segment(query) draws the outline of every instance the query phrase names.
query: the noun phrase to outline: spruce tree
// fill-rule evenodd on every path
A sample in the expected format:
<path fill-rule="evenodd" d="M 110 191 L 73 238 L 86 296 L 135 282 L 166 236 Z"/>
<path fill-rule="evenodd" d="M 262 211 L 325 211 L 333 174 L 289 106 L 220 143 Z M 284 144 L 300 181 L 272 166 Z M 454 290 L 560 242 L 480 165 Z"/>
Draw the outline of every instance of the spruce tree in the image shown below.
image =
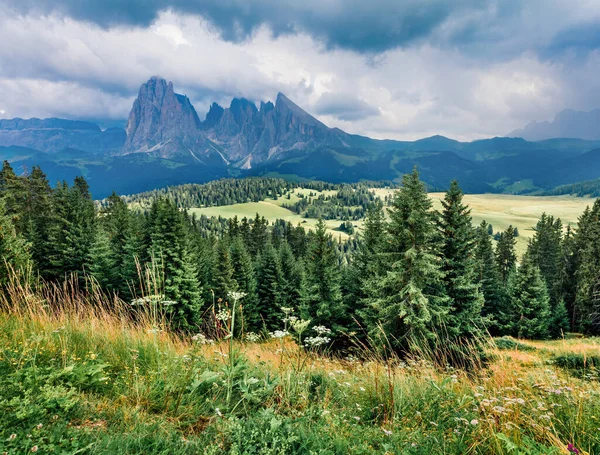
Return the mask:
<path fill-rule="evenodd" d="M 229 238 L 226 237 L 217 243 L 215 268 L 213 274 L 213 289 L 216 300 L 221 299 L 223 302 L 228 301 L 228 294 L 231 292 L 237 291 L 238 285 L 233 277 L 234 271 L 231 261 L 229 246 Z"/>
<path fill-rule="evenodd" d="M 281 319 L 283 314 L 281 309 L 282 305 L 280 284 L 281 282 L 281 270 L 277 253 L 271 243 L 267 242 L 263 247 L 263 250 L 259 257 L 257 272 L 257 301 L 255 307 L 249 307 L 246 304 L 248 327 L 253 330 L 259 330 L 264 327 L 268 330 L 273 330 L 281 328 Z"/>
<path fill-rule="evenodd" d="M 197 274 L 190 251 L 189 241 L 185 224 L 185 219 L 174 203 L 167 199 L 157 199 L 150 210 L 154 217 L 148 227 L 151 243 L 151 256 L 162 270 L 165 299 L 171 303 L 168 307 L 172 317 L 172 322 L 175 328 L 186 331 L 196 330 L 201 321 L 201 289 Z"/>
<path fill-rule="evenodd" d="M 281 266 L 281 280 L 280 284 L 281 302 L 283 307 L 298 309 L 302 307 L 305 297 L 305 277 L 303 261 L 300 261 L 295 258 L 291 248 L 287 242 L 283 241 L 279 250 L 279 259 Z"/>
<path fill-rule="evenodd" d="M 574 313 L 578 330 L 595 335 L 600 334 L 600 199 L 597 199 L 591 210 L 586 210 L 579 221 L 575 242 L 577 251 L 577 267 L 576 276 L 577 286 Z"/>
<path fill-rule="evenodd" d="M 110 271 L 105 271 L 105 276 L 110 278 L 110 288 L 123 298 L 128 299 L 132 297 L 131 289 L 134 288 L 139 278 L 136 263 L 138 256 L 139 240 L 139 229 L 136 229 L 136 221 L 123 199 L 113 192 L 107 199 L 100 217 L 102 229 L 107 238 L 109 247 L 109 258 L 105 265 L 112 267 Z"/>
<path fill-rule="evenodd" d="M 379 327 L 382 327 L 388 339 L 396 349 L 406 349 L 411 339 L 434 339 L 436 331 L 446 322 L 448 311 L 448 300 L 443 291 L 443 274 L 438 256 L 440 244 L 437 236 L 431 202 L 426 193 L 424 184 L 420 180 L 416 168 L 412 173 L 404 176 L 402 188 L 395 193 L 389 212 L 390 221 L 387 227 L 389 240 L 384 257 L 390 265 L 386 274 L 376 283 L 375 296 L 371 303 L 376 315 L 377 324 L 371 327 L 371 333 L 374 338 L 380 336 Z"/>
<path fill-rule="evenodd" d="M 29 246 L 23 237 L 17 233 L 10 216 L 6 214 L 4 201 L 0 199 L 0 286 L 7 284 L 12 273 L 14 272 L 23 277 L 30 264 L 30 255 L 28 250 Z"/>
<path fill-rule="evenodd" d="M 255 274 L 253 261 L 240 235 L 232 239 L 230 251 L 231 264 L 233 268 L 233 279 L 237 285 L 237 290 L 246 294 L 241 303 L 244 310 L 243 315 L 245 321 L 248 310 L 256 307 L 257 297 L 257 284 Z"/>
<path fill-rule="evenodd" d="M 540 270 L 541 275 L 545 282 L 549 293 L 551 314 L 553 315 L 550 327 L 552 337 L 559 337 L 563 332 L 568 330 L 569 324 L 568 314 L 564 312 L 564 297 L 562 287 L 562 224 L 560 219 L 556 219 L 543 213 L 535 228 L 535 233 L 528 246 L 527 254 L 532 261 Z"/>
<path fill-rule="evenodd" d="M 43 276 L 47 276 L 47 272 L 51 267 L 49 260 L 49 255 L 52 250 L 52 246 L 48 235 L 51 231 L 54 220 L 54 208 L 52 205 L 52 190 L 46 176 L 38 166 L 34 166 L 31 173 L 27 177 L 25 181 L 26 191 L 26 199 L 23 214 L 23 234 L 31 246 L 32 259 L 39 273 Z"/>
<path fill-rule="evenodd" d="M 516 242 L 514 234 L 514 229 L 511 224 L 504 232 L 500 233 L 496 249 L 496 261 L 501 280 L 504 285 L 506 285 L 511 274 L 516 271 L 517 257 L 515 247 Z"/>
<path fill-rule="evenodd" d="M 117 277 L 113 276 L 116 272 L 113 255 L 111 249 L 110 238 L 101 225 L 96 231 L 95 236 L 95 240 L 92 246 L 91 253 L 90 273 L 102 289 L 111 292 L 115 292 L 115 286 L 118 282 Z"/>
<path fill-rule="evenodd" d="M 519 338 L 544 339 L 550 337 L 549 326 L 551 320 L 549 296 L 546 285 L 542 277 L 539 269 L 533 262 L 529 256 L 525 255 L 512 284 L 510 297 L 512 329 L 513 334 Z"/>
<path fill-rule="evenodd" d="M 442 202 L 443 209 L 440 215 L 438 224 L 442 238 L 441 252 L 442 270 L 444 274 L 443 281 L 446 294 L 449 298 L 450 310 L 446 324 L 449 334 L 458 337 L 472 337 L 485 327 L 481 315 L 484 301 L 476 275 L 476 261 L 474 253 L 475 245 L 475 235 L 471 222 L 470 209 L 462 202 L 463 194 L 457 182 L 453 181 Z"/>
<path fill-rule="evenodd" d="M 504 305 L 506 301 L 506 293 L 501 283 L 500 275 L 498 270 L 491 239 L 488 231 L 486 222 L 484 220 L 476 230 L 476 240 L 474 251 L 476 266 L 476 275 L 481 287 L 484 298 L 484 304 L 482 310 L 482 316 L 488 320 L 489 325 L 489 329 L 492 334 L 498 334 L 498 322 L 504 319 L 505 310 Z"/>
<path fill-rule="evenodd" d="M 307 269 L 306 279 L 307 283 L 305 304 L 303 313 L 307 318 L 312 320 L 315 325 L 322 325 L 330 327 L 337 331 L 345 330 L 342 324 L 346 318 L 341 291 L 341 276 L 338 264 L 338 257 L 335 245 L 331 235 L 327 234 L 325 222 L 319 218 L 315 231 L 309 244 L 307 256 Z"/>
<path fill-rule="evenodd" d="M 9 162 L 5 160 L 0 171 L 0 197 L 4 202 L 4 214 L 10 218 L 18 233 L 23 233 L 23 228 L 21 218 L 24 204 L 25 196 L 24 179 L 17 176 Z"/>
<path fill-rule="evenodd" d="M 84 279 L 84 275 L 89 269 L 91 258 L 91 250 L 95 239 L 96 217 L 95 207 L 85 180 L 77 176 L 73 187 L 69 187 L 65 182 L 59 183 L 53 193 L 52 201 L 55 215 L 48 235 L 50 248 L 48 278 L 63 279 L 74 273 L 78 275 L 81 283 Z"/>

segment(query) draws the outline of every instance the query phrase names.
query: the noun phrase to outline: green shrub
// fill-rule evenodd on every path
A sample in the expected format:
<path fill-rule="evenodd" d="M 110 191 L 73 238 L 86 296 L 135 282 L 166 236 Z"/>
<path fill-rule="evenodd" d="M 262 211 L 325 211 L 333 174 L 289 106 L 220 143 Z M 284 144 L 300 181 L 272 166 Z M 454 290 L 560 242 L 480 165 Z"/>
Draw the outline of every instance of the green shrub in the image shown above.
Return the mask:
<path fill-rule="evenodd" d="M 503 337 L 494 340 L 496 347 L 501 350 L 510 350 L 525 351 L 523 352 L 530 351 L 535 351 L 536 348 L 517 341 L 509 337 Z"/>

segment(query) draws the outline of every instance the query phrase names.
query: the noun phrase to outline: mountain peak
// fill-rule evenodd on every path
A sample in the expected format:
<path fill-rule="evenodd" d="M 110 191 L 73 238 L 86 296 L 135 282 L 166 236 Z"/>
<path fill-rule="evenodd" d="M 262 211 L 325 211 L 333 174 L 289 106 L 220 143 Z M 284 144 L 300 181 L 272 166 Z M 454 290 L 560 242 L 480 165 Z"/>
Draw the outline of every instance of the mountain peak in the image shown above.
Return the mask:
<path fill-rule="evenodd" d="M 184 137 L 200 128 L 201 123 L 195 110 L 187 97 L 174 93 L 172 82 L 168 82 L 159 76 L 153 76 L 145 83 L 141 85 L 138 97 L 134 102 L 127 124 L 127 140 L 123 151 L 127 153 L 152 150 L 161 146 L 178 137 Z"/>

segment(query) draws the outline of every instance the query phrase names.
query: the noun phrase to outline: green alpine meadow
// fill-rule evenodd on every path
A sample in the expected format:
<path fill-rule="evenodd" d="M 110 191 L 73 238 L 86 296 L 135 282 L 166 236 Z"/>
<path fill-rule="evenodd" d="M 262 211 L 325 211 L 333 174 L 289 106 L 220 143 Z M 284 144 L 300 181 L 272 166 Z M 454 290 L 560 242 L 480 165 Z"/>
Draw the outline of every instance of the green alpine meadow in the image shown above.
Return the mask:
<path fill-rule="evenodd" d="M 0 0 L 0 455 L 600 455 L 600 33 L 600 1 L 582 0 L 118 0 Z"/>

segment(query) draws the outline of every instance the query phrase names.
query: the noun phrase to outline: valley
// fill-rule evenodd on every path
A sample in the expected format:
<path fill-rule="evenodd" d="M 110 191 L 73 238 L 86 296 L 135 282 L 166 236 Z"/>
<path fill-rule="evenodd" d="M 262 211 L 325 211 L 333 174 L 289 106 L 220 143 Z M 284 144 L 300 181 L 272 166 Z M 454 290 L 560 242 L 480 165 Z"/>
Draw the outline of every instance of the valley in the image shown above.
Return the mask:
<path fill-rule="evenodd" d="M 526 250 L 527 244 L 535 232 L 534 228 L 542 213 L 550 214 L 561 219 L 564 226 L 576 227 L 578 219 L 586 208 L 594 204 L 595 198 L 567 196 L 527 196 L 496 194 L 466 194 L 463 200 L 470 206 L 473 225 L 478 226 L 483 220 L 492 225 L 495 233 L 506 230 L 511 225 L 518 229 L 517 250 L 520 255 Z M 188 209 L 189 213 L 199 216 L 230 218 L 236 217 L 252 219 L 257 214 L 273 224 L 278 218 L 313 231 L 318 219 L 309 218 L 293 212 L 282 205 L 298 202 L 298 193 L 307 196 L 312 192 L 317 199 L 320 195 L 333 197 L 335 190 L 320 191 L 297 188 L 284 194 L 276 200 L 267 198 L 259 202 L 240 203 L 229 205 Z M 325 220 L 329 233 L 337 239 L 346 240 L 351 236 L 339 229 L 341 220 L 329 220 Z M 384 188 L 369 188 L 371 192 L 381 199 L 391 198 L 396 190 Z M 429 193 L 434 209 L 441 210 L 444 193 Z M 351 221 L 359 233 L 363 227 L 364 219 Z M 289 193 L 291 199 L 286 199 Z"/>

